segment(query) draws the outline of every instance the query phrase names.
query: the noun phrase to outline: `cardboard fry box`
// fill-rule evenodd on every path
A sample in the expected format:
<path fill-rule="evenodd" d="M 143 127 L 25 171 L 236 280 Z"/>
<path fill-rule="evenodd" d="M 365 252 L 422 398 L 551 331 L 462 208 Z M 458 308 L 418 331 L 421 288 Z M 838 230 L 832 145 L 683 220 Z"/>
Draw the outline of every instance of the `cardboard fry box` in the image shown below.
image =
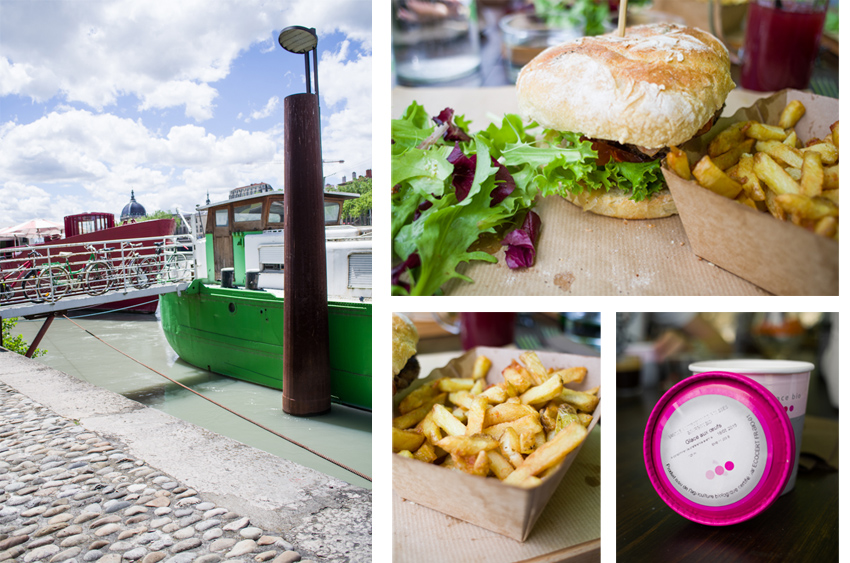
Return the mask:
<path fill-rule="evenodd" d="M 470 475 L 393 454 L 393 488 L 402 498 L 519 541 L 525 540 L 582 447 L 583 442 L 565 458 L 556 472 L 543 479 L 538 487 L 525 489 L 507 485 L 495 478 Z M 469 351 L 461 357 L 451 360 L 445 367 L 434 370 L 427 378 L 419 380 L 394 398 L 394 416 L 398 416 L 398 405 L 403 398 L 414 389 L 443 377 L 471 377 L 475 357 L 483 354 L 492 360 L 492 366 L 486 377 L 488 385 L 504 381 L 500 372 L 514 360 L 518 360 L 522 350 L 480 347 Z M 582 384 L 569 384 L 570 389 L 584 390 L 599 386 L 601 379 L 599 358 L 544 352 L 536 352 L 546 368 L 586 367 L 588 372 Z M 588 429 L 588 433 L 594 428 L 601 415 L 602 393 L 601 387 L 599 393 L 600 400 Z"/>
<path fill-rule="evenodd" d="M 768 213 L 761 213 L 700 186 L 694 181 L 686 181 L 662 166 L 665 178 L 672 193 L 692 249 L 695 254 L 777 295 L 838 295 L 838 241 L 817 235 L 791 223 L 777 220 Z M 830 134 L 830 125 L 838 120 L 839 100 L 794 90 L 785 90 L 758 101 L 752 107 L 739 109 L 733 116 L 721 119 L 709 133 L 684 145 L 692 167 L 706 152 L 708 143 L 721 131 L 734 122 L 753 120 L 775 125 L 788 102 L 797 99 L 805 105 L 806 113 L 794 128 L 803 143 L 812 138 L 823 138 Z"/>

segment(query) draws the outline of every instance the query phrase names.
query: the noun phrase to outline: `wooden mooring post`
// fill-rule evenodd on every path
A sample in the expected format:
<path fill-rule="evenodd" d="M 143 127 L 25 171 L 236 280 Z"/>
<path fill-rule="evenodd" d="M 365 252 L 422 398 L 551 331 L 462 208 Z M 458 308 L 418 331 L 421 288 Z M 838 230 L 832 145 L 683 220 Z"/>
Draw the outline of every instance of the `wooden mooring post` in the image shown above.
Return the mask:
<path fill-rule="evenodd" d="M 283 382 L 282 404 L 284 412 L 300 416 L 318 414 L 330 410 L 330 372 L 325 237 L 321 145 L 318 95 L 305 93 L 291 95 L 285 98 L 284 167 L 284 303 Z"/>

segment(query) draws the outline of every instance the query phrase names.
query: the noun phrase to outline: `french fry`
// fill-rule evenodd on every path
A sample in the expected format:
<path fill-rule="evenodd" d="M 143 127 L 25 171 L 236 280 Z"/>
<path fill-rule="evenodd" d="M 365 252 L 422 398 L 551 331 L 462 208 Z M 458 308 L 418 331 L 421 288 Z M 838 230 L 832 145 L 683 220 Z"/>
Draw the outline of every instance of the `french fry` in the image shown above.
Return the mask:
<path fill-rule="evenodd" d="M 435 448 L 429 442 L 425 441 L 413 454 L 413 458 L 426 463 L 432 463 L 437 460 L 438 456 L 437 456 Z"/>
<path fill-rule="evenodd" d="M 420 422 L 431 410 L 435 404 L 444 405 L 448 394 L 442 393 L 429 400 L 421 406 L 400 416 L 393 419 L 393 428 L 406 429 L 414 426 Z"/>
<path fill-rule="evenodd" d="M 795 126 L 796 124 L 805 113 L 806 109 L 804 105 L 798 100 L 793 100 L 788 103 L 782 112 L 779 119 L 778 126 L 784 129 L 787 129 Z"/>
<path fill-rule="evenodd" d="M 421 406 L 425 403 L 438 395 L 439 391 L 432 385 L 422 385 L 408 394 L 401 402 L 399 405 L 399 412 L 402 414 L 409 412 Z"/>
<path fill-rule="evenodd" d="M 555 437 L 527 457 L 522 464 L 503 481 L 508 484 L 520 485 L 526 478 L 534 476 L 546 469 L 559 463 L 574 449 L 583 441 L 587 434 L 587 430 L 579 424 L 572 424 L 560 431 Z"/>
<path fill-rule="evenodd" d="M 832 131 L 833 142 L 837 149 L 839 146 L 839 122 L 837 121 L 830 126 L 831 133 Z"/>
<path fill-rule="evenodd" d="M 838 229 L 838 219 L 833 216 L 826 216 L 817 221 L 814 228 L 814 232 L 819 235 L 831 238 L 837 235 Z"/>
<path fill-rule="evenodd" d="M 552 474 L 563 457 L 559 451 L 565 446 L 566 433 L 584 432 L 593 419 L 592 413 L 577 414 L 576 407 L 593 410 L 598 402 L 598 386 L 583 393 L 564 387 L 565 383 L 582 383 L 588 370 L 580 367 L 558 369 L 545 367 L 535 352 L 525 352 L 520 356 L 521 364 L 516 361 L 503 370 L 504 381 L 484 389 L 484 378 L 493 365 L 477 357 L 472 369 L 481 371 L 473 378 L 441 378 L 408 394 L 411 399 L 404 403 L 407 411 L 393 419 L 393 451 L 399 455 L 476 476 L 493 476 L 501 480 L 511 477 L 515 485 L 525 487 L 538 486 L 547 475 Z"/>
<path fill-rule="evenodd" d="M 450 403 L 463 408 L 469 409 L 475 397 L 471 391 L 456 391 L 448 394 L 448 400 Z"/>
<path fill-rule="evenodd" d="M 831 189 L 822 191 L 821 196 L 833 202 L 837 207 L 839 204 L 839 189 Z"/>
<path fill-rule="evenodd" d="M 782 141 L 788 136 L 784 128 L 756 122 L 751 122 L 750 126 L 745 130 L 745 135 L 751 138 L 764 141 L 769 140 L 777 140 Z"/>
<path fill-rule="evenodd" d="M 438 380 L 438 389 L 443 392 L 452 392 L 464 390 L 468 391 L 471 389 L 475 382 L 472 378 L 451 378 L 445 377 Z"/>
<path fill-rule="evenodd" d="M 484 432 L 498 440 L 508 428 L 512 428 L 519 434 L 527 433 L 533 435 L 543 430 L 538 420 L 538 415 L 536 412 L 532 415 L 528 415 L 514 421 L 485 427 Z"/>
<path fill-rule="evenodd" d="M 563 384 L 566 385 L 572 383 L 582 383 L 587 373 L 587 368 L 583 367 L 572 367 L 574 368 L 569 368 L 551 371 L 549 375 L 557 374 L 559 375 Z"/>
<path fill-rule="evenodd" d="M 487 427 L 517 420 L 525 416 L 532 415 L 536 412 L 533 407 L 527 405 L 512 403 L 503 403 L 491 407 L 486 412 L 484 419 L 484 426 Z"/>
<path fill-rule="evenodd" d="M 757 205 L 746 193 L 742 191 L 738 196 L 736 196 L 735 200 L 743 205 L 750 207 L 755 210 L 758 211 Z"/>
<path fill-rule="evenodd" d="M 465 435 L 465 431 L 466 429 L 463 423 L 459 421 L 456 417 L 441 404 L 435 404 L 432 409 L 432 416 L 434 423 L 442 429 L 448 436 L 458 436 Z"/>
<path fill-rule="evenodd" d="M 801 173 L 800 186 L 802 195 L 813 197 L 821 194 L 823 189 L 824 176 L 820 153 L 812 151 L 804 152 Z"/>
<path fill-rule="evenodd" d="M 838 160 L 838 149 L 834 144 L 822 142 L 820 143 L 814 144 L 802 149 L 804 152 L 815 151 L 821 154 L 821 160 L 824 165 L 834 165 Z"/>
<path fill-rule="evenodd" d="M 718 134 L 710 143 L 708 149 L 708 155 L 713 157 L 728 151 L 733 147 L 745 140 L 747 130 L 753 122 L 749 121 L 739 122 L 733 124 Z"/>
<path fill-rule="evenodd" d="M 838 207 L 826 198 L 812 198 L 797 194 L 783 194 L 777 196 L 776 200 L 783 208 L 786 212 L 800 217 L 804 219 L 819 219 L 829 216 L 838 217 Z"/>
<path fill-rule="evenodd" d="M 837 190 L 839 187 L 839 166 L 840 165 L 836 164 L 832 166 L 824 167 L 824 179 L 823 190 Z"/>
<path fill-rule="evenodd" d="M 562 390 L 558 398 L 565 403 L 571 405 L 579 411 L 590 413 L 594 411 L 599 401 L 598 397 L 590 393 L 570 389 L 565 387 Z"/>
<path fill-rule="evenodd" d="M 803 155 L 802 151 L 793 147 L 787 145 L 779 141 L 772 140 L 768 141 L 758 141 L 755 145 L 756 151 L 765 152 L 778 161 L 782 161 L 795 168 L 802 167 Z"/>
<path fill-rule="evenodd" d="M 531 388 L 520 396 L 520 398 L 523 404 L 538 405 L 549 401 L 559 396 L 563 386 L 560 376 L 556 374 L 552 376 L 547 380 L 539 385 Z"/>
<path fill-rule="evenodd" d="M 499 450 L 501 453 L 511 464 L 515 468 L 519 467 L 523 463 L 524 459 L 520 451 L 520 438 L 516 431 L 512 428 L 508 428 L 503 434 L 499 441 L 500 446 Z"/>
<path fill-rule="evenodd" d="M 392 430 L 392 443 L 393 451 L 397 453 L 398 452 L 404 450 L 412 451 L 418 449 L 425 439 L 425 436 L 409 430 L 402 430 L 394 427 Z"/>
<path fill-rule="evenodd" d="M 737 164 L 742 154 L 746 154 L 751 153 L 753 147 L 756 142 L 754 139 L 747 139 L 725 152 L 712 158 L 712 160 L 716 166 L 722 170 L 725 170 Z"/>
<path fill-rule="evenodd" d="M 481 355 L 476 358 L 475 363 L 473 367 L 472 378 L 475 380 L 479 380 L 485 378 L 492 364 L 491 360 L 485 356 Z"/>
<path fill-rule="evenodd" d="M 488 402 L 486 398 L 481 396 L 474 398 L 471 406 L 467 411 L 467 419 L 466 434 L 470 436 L 480 434 L 483 430 L 486 410 L 488 409 Z"/>
<path fill-rule="evenodd" d="M 706 155 L 696 164 L 692 172 L 700 185 L 725 197 L 732 199 L 742 190 L 742 185 L 732 179 L 713 163 L 710 157 Z"/>
<path fill-rule="evenodd" d="M 755 201 L 764 201 L 765 197 L 764 191 L 760 182 L 753 168 L 754 165 L 753 156 L 749 154 L 744 154 L 739 161 L 736 180 L 740 181 L 744 190 L 750 198 Z"/>
<path fill-rule="evenodd" d="M 521 365 L 514 360 L 511 364 L 502 371 L 502 375 L 506 383 L 510 384 L 517 393 L 523 393 L 529 388 L 537 384 L 537 378 L 532 372 Z"/>
<path fill-rule="evenodd" d="M 534 379 L 534 385 L 539 385 L 548 379 L 548 372 L 543 366 L 535 352 L 531 351 L 527 351 L 520 354 L 520 360 L 528 370 Z"/>
<path fill-rule="evenodd" d="M 796 131 L 791 130 L 785 140 L 781 142 L 787 145 L 794 148 L 798 148 L 799 140 Z"/>
<path fill-rule="evenodd" d="M 776 200 L 778 196 L 775 192 L 768 190 L 766 193 L 765 203 L 769 213 L 775 218 L 782 221 L 787 220 L 786 212 Z"/>
<path fill-rule="evenodd" d="M 785 171 L 775 160 L 765 153 L 756 153 L 754 157 L 754 170 L 761 181 L 777 194 L 800 194 L 799 184 L 788 175 Z"/>
<path fill-rule="evenodd" d="M 491 450 L 487 452 L 487 456 L 490 463 L 490 470 L 495 476 L 501 480 L 505 479 L 515 468 L 499 451 Z"/>
<path fill-rule="evenodd" d="M 499 441 L 485 434 L 478 434 L 474 435 L 447 436 L 435 445 L 451 454 L 455 454 L 463 456 L 476 455 L 480 452 L 499 448 Z"/>
<path fill-rule="evenodd" d="M 669 151 L 666 158 L 668 167 L 680 177 L 686 180 L 690 180 L 691 178 L 690 166 L 686 153 L 677 147 L 673 146 L 669 148 Z"/>

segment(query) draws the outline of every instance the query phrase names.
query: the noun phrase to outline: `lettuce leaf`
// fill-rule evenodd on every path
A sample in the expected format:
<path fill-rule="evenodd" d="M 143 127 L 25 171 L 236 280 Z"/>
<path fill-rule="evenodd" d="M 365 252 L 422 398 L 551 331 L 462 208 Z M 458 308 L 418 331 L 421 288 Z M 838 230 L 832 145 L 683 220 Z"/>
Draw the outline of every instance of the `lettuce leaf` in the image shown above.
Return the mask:
<path fill-rule="evenodd" d="M 476 260 L 496 263 L 496 258 L 486 252 L 469 249 L 483 234 L 498 232 L 517 222 L 533 208 L 536 195 L 560 195 L 570 190 L 622 188 L 632 192 L 633 199 L 642 200 L 665 185 L 658 164 L 610 163 L 603 167 L 595 165 L 597 155 L 589 141 L 581 141 L 578 134 L 547 132 L 550 147 L 539 147 L 529 130 L 537 128 L 536 123 L 525 126 L 519 116 L 510 114 L 479 132 L 469 132 L 469 122 L 448 107 L 439 114 L 439 121 L 451 120 L 448 134 L 435 133 L 437 125 L 421 105 L 413 101 L 401 118 L 392 121 L 392 245 L 394 269 L 392 287 L 393 295 L 434 295 L 447 282 L 455 278 L 470 282 L 474 281 L 458 271 L 459 264 Z M 466 168 L 458 168 L 448 160 L 454 150 L 453 162 L 465 162 Z M 463 172 L 464 179 L 454 177 Z"/>

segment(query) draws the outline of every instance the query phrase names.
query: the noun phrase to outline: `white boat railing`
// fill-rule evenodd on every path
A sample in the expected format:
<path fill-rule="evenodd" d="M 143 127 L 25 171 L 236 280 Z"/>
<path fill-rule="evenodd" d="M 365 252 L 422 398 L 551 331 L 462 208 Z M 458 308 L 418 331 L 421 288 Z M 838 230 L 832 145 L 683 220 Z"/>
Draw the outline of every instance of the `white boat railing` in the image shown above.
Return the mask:
<path fill-rule="evenodd" d="M 0 250 L 0 307 L 25 303 L 55 302 L 69 295 L 101 295 L 111 291 L 127 292 L 132 289 L 144 289 L 152 286 L 193 280 L 195 271 L 191 247 L 180 242 L 177 235 L 135 238 L 131 240 L 107 240 L 18 247 Z"/>

